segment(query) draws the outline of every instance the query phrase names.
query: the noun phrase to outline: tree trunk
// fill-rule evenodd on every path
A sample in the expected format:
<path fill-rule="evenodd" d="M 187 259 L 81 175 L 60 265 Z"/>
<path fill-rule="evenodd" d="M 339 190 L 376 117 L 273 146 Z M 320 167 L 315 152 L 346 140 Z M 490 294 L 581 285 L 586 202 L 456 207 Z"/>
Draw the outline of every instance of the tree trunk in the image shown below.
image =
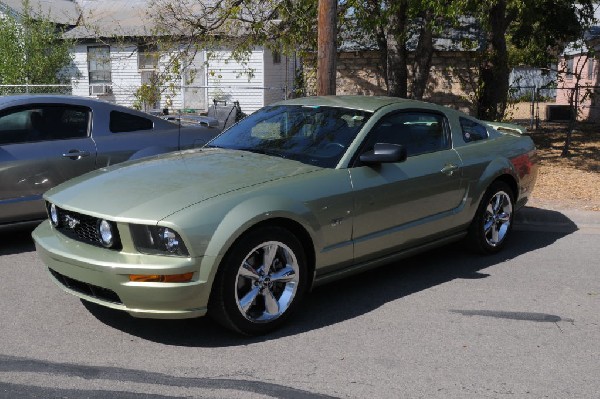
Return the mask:
<path fill-rule="evenodd" d="M 419 38 L 413 64 L 413 80 L 410 98 L 418 100 L 422 100 L 428 83 L 433 53 L 433 40 L 432 21 L 433 17 L 431 12 L 427 11 L 424 16 L 422 25 L 419 31 Z"/>
<path fill-rule="evenodd" d="M 388 95 L 396 97 L 407 98 L 407 85 L 408 79 L 407 64 L 407 52 L 405 43 L 407 34 L 408 12 L 408 7 L 407 0 L 400 0 L 391 14 L 388 25 L 387 46 L 387 71 Z"/>
<path fill-rule="evenodd" d="M 570 118 L 568 126 L 564 145 L 561 153 L 561 157 L 570 157 L 570 149 L 572 138 L 572 134 L 575 128 L 576 123 L 579 104 L 579 82 L 577 81 L 573 90 L 568 96 L 570 111 Z"/>
<path fill-rule="evenodd" d="M 478 101 L 478 117 L 485 120 L 498 120 L 503 118 L 506 108 L 509 85 L 509 79 L 508 56 L 506 42 L 506 33 L 508 26 L 508 20 L 506 12 L 507 0 L 498 0 L 495 5 L 490 8 L 489 13 L 489 20 L 488 45 L 485 57 L 480 66 L 480 91 Z"/>
<path fill-rule="evenodd" d="M 376 40 L 379 50 L 379 57 L 381 65 L 382 70 L 382 74 L 385 82 L 386 88 L 389 87 L 388 76 L 388 68 L 387 61 L 388 57 L 387 46 L 387 39 L 384 27 L 378 26 L 376 30 Z"/>
<path fill-rule="evenodd" d="M 337 55 L 336 42 L 337 24 L 336 20 L 337 6 L 336 0 L 319 0 L 318 13 L 318 47 L 317 70 L 317 95 L 336 95 L 336 59 Z"/>

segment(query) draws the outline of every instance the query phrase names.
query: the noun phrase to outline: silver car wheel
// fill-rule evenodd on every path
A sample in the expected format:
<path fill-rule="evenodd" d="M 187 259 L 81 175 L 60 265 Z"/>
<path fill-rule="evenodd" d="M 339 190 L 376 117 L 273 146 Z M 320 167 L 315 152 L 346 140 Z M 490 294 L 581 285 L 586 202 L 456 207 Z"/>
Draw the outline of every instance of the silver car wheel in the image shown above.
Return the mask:
<path fill-rule="evenodd" d="M 261 244 L 248 253 L 239 268 L 235 281 L 235 297 L 238 309 L 247 320 L 257 323 L 272 321 L 281 316 L 289 307 L 292 303 L 296 294 L 299 282 L 299 268 L 297 259 L 293 251 L 284 243 L 276 241 L 269 241 Z"/>
<path fill-rule="evenodd" d="M 498 191 L 490 200 L 486 208 L 483 226 L 485 239 L 488 245 L 495 247 L 501 244 L 505 238 L 509 230 L 511 224 L 513 208 L 511 198 L 505 191 Z"/>

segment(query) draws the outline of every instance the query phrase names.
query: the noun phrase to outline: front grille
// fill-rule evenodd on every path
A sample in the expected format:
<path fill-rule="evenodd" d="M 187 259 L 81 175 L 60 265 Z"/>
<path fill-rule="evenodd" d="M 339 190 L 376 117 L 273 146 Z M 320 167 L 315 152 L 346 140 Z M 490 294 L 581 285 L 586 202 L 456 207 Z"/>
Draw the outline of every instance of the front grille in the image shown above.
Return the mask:
<path fill-rule="evenodd" d="M 90 297 L 97 298 L 97 299 L 116 304 L 122 304 L 122 302 L 118 295 L 113 291 L 109 289 L 86 283 L 76 280 L 61 274 L 49 267 L 49 271 L 56 280 L 67 288 Z"/>
<path fill-rule="evenodd" d="M 99 247 L 104 247 L 102 244 L 98 235 L 98 224 L 100 219 L 90 216 L 70 211 L 57 207 L 57 209 L 59 220 L 58 226 L 55 227 L 59 232 L 72 239 Z M 118 250 L 122 249 L 121 243 L 117 228 L 113 225 L 114 239 L 114 243 L 109 249 Z"/>

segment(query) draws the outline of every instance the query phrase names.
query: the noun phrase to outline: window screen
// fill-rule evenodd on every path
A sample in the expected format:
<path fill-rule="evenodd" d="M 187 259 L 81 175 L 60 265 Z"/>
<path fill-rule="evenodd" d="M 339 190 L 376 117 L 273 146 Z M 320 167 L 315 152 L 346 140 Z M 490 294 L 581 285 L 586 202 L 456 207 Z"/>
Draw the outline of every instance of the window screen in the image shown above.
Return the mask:
<path fill-rule="evenodd" d="M 88 60 L 89 82 L 90 84 L 101 83 L 111 83 L 112 80 L 111 75 L 111 71 L 110 46 L 94 46 L 92 47 L 88 47 Z"/>

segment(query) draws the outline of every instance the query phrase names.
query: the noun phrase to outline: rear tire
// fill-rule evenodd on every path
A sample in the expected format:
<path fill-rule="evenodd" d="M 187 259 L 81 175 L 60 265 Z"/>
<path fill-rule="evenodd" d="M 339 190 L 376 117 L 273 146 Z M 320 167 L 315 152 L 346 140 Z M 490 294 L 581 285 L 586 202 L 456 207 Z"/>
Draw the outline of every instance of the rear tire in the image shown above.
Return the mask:
<path fill-rule="evenodd" d="M 277 328 L 287 320 L 301 301 L 306 291 L 307 277 L 306 257 L 300 241 L 289 231 L 280 227 L 262 227 L 247 233 L 236 242 L 222 261 L 214 281 L 208 311 L 210 316 L 225 327 L 246 335 L 258 335 L 267 333 Z"/>
<path fill-rule="evenodd" d="M 486 254 L 491 254 L 499 252 L 504 246 L 509 235 L 512 229 L 514 212 L 514 194 L 511 188 L 505 183 L 501 181 L 495 181 L 488 189 L 484 195 L 469 229 L 468 237 L 468 241 L 470 245 L 475 251 Z"/>

